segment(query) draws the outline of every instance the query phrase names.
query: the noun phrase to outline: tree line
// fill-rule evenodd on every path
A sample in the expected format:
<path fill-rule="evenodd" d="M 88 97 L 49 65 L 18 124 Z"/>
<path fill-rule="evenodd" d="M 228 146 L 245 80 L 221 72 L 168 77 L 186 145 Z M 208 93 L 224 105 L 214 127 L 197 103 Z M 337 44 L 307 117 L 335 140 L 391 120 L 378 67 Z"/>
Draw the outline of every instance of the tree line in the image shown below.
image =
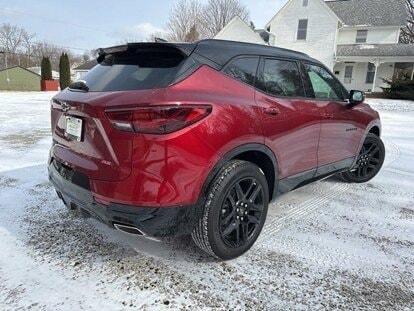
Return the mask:
<path fill-rule="evenodd" d="M 36 35 L 19 26 L 18 26 L 5 23 L 0 26 L 0 52 L 4 52 L 0 57 L 0 69 L 4 69 L 6 65 L 5 62 L 6 61 L 4 53 L 7 53 L 7 63 L 8 67 L 12 66 L 19 65 L 25 68 L 29 67 L 40 66 L 43 57 L 48 57 L 51 63 L 52 69 L 57 71 L 59 68 L 59 62 L 62 54 L 67 54 L 71 61 L 71 63 L 81 63 L 91 57 L 87 51 L 82 55 L 77 55 L 71 52 L 70 50 L 44 41 L 40 42 L 36 41 Z"/>
<path fill-rule="evenodd" d="M 151 42 L 157 37 L 165 37 L 168 41 L 185 42 L 193 42 L 201 39 L 212 38 L 221 30 L 236 16 L 240 17 L 245 22 L 249 23 L 249 10 L 238 0 L 209 0 L 205 5 L 197 0 L 178 0 L 171 10 L 167 24 L 168 35 L 160 34 L 153 34 L 150 39 Z M 407 23 L 401 30 L 400 43 L 414 43 L 414 0 L 405 0 L 407 11 Z M 250 23 L 254 28 L 253 23 Z"/>
<path fill-rule="evenodd" d="M 192 42 L 206 38 L 212 38 L 230 22 L 236 15 L 248 23 L 249 17 L 249 10 L 238 0 L 209 0 L 205 5 L 197 0 L 179 0 L 173 7 L 168 18 L 167 27 L 168 33 L 166 37 L 167 41 L 184 42 Z M 152 36 L 157 37 L 157 33 Z"/>
<path fill-rule="evenodd" d="M 198 0 L 178 0 L 174 5 L 170 12 L 166 26 L 168 33 L 164 34 L 155 33 L 147 40 L 152 41 L 157 37 L 177 42 L 192 42 L 206 38 L 212 38 L 230 22 L 236 15 L 246 22 L 249 22 L 249 12 L 246 6 L 242 4 L 239 0 L 209 0 L 205 3 Z M 36 35 L 28 32 L 23 28 L 13 25 L 5 23 L 0 26 L 0 52 L 7 53 L 8 66 L 19 65 L 23 67 L 39 66 L 43 57 L 47 57 L 50 59 L 52 70 L 59 70 L 59 61 L 62 54 L 67 54 L 72 64 L 85 62 L 95 55 L 93 51 L 86 51 L 81 55 L 72 53 L 69 49 L 46 42 L 40 42 L 36 41 Z M 407 25 L 401 29 L 400 43 L 414 43 L 414 0 L 405 0 L 408 13 Z M 0 56 L 0 69 L 5 68 L 5 59 L 4 54 Z"/>

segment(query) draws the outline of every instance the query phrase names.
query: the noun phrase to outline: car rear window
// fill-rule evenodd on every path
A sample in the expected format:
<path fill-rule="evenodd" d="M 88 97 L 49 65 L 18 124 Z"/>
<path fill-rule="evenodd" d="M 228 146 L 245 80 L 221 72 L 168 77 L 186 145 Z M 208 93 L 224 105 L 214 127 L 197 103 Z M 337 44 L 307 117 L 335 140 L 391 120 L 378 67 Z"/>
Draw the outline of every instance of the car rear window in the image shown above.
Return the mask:
<path fill-rule="evenodd" d="M 169 50 L 165 51 L 156 50 L 156 51 L 146 50 L 148 51 L 129 53 L 120 53 L 106 56 L 104 60 L 90 71 L 83 79 L 90 92 L 103 92 L 112 91 L 135 90 L 149 89 L 167 87 L 174 79 L 179 69 L 185 58 L 181 53 Z"/>

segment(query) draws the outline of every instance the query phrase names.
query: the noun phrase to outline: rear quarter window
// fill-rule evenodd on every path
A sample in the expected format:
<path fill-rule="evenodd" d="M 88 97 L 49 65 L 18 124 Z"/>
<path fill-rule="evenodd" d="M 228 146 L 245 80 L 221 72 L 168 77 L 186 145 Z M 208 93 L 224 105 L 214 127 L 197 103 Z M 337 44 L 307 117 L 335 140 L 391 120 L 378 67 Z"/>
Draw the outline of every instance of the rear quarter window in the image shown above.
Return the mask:
<path fill-rule="evenodd" d="M 223 72 L 233 78 L 250 85 L 254 86 L 256 79 L 256 74 L 259 61 L 259 57 L 239 57 L 232 60 L 227 64 L 223 70 Z"/>

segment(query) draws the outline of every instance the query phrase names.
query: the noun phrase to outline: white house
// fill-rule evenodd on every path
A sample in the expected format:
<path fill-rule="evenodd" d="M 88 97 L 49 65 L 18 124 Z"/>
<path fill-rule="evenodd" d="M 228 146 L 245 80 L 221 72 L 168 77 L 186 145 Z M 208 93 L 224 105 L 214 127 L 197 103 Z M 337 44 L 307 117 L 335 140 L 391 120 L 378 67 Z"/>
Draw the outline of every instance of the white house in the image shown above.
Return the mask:
<path fill-rule="evenodd" d="M 312 0 L 289 0 L 269 22 L 266 27 L 269 32 L 275 35 L 274 45 L 304 52 L 321 61 L 332 70 L 348 89 L 360 89 L 366 91 L 381 91 L 380 86 L 383 86 L 382 78 L 390 78 L 395 74 L 408 74 L 412 79 L 414 72 L 414 45 L 398 44 L 401 27 L 405 25 L 407 15 L 403 0 L 348 0 L 334 1 Z"/>
<path fill-rule="evenodd" d="M 228 40 L 244 42 L 260 44 L 268 44 L 265 39 L 260 36 L 265 30 L 254 30 L 245 22 L 240 18 L 236 15 L 213 39 Z"/>
<path fill-rule="evenodd" d="M 401 27 L 406 24 L 407 13 L 404 4 L 404 0 L 340 0 L 334 1 L 312 0 L 289 0 L 266 25 L 266 29 L 270 34 L 269 44 L 306 53 L 322 62 L 335 73 L 348 89 L 358 89 L 366 91 L 381 91 L 380 87 L 384 86 L 382 78 L 391 78 L 394 74 L 401 75 L 408 75 L 412 80 L 414 73 L 414 45 L 402 44 L 398 43 Z M 233 29 L 234 25 L 221 34 L 219 38 L 238 41 L 257 42 L 249 39 L 251 34 L 240 40 L 240 32 L 247 33 L 246 27 L 240 27 L 243 31 Z"/>
<path fill-rule="evenodd" d="M 75 81 L 82 80 L 85 76 L 93 67 L 97 65 L 97 63 L 96 59 L 92 59 L 72 69 L 73 74 L 73 78 L 71 78 Z"/>

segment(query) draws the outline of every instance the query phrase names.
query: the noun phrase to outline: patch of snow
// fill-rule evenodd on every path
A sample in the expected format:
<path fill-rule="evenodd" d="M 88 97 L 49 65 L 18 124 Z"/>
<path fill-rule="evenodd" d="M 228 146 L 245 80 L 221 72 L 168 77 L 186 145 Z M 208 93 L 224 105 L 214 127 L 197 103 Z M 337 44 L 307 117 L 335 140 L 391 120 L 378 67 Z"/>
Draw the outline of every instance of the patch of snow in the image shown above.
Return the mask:
<path fill-rule="evenodd" d="M 159 242 L 130 236 L 112 230 L 94 220 L 84 220 L 66 209 L 55 194 L 47 179 L 46 162 L 51 141 L 50 130 L 49 101 L 53 93 L 0 93 L 0 310 L 24 309 L 59 310 L 90 309 L 118 310 L 201 309 L 409 309 L 413 306 L 414 290 L 414 162 L 414 102 L 377 99 L 367 99 L 372 106 L 380 111 L 387 154 L 383 169 L 375 179 L 363 185 L 342 183 L 332 178 L 312 184 L 284 195 L 271 205 L 265 227 L 258 241 L 246 255 L 229 262 L 217 262 L 201 253 L 189 238 L 166 239 Z"/>

